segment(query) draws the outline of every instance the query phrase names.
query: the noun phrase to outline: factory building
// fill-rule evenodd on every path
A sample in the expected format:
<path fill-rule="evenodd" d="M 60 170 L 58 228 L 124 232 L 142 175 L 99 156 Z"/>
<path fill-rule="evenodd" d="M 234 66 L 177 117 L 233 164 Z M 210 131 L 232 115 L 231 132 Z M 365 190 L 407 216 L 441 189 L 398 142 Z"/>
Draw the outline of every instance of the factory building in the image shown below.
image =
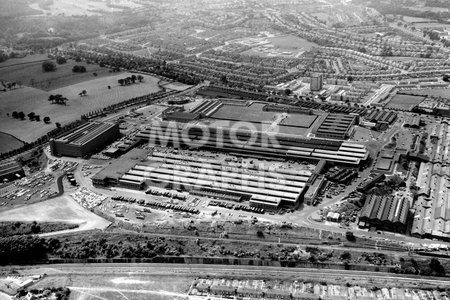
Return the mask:
<path fill-rule="evenodd" d="M 378 230 L 383 230 L 401 233 L 405 233 L 407 224 L 410 205 L 409 200 L 405 198 L 398 198 L 390 196 L 383 196 L 371 194 L 367 199 L 365 204 L 360 214 L 359 221 L 359 225 L 362 227 L 371 228 L 375 228 Z"/>
<path fill-rule="evenodd" d="M 353 127 L 356 124 L 357 116 L 349 114 L 341 114 L 327 113 L 323 118 L 322 122 L 315 131 L 316 137 L 342 140 L 347 139 L 351 135 Z"/>
<path fill-rule="evenodd" d="M 250 201 L 251 206 L 269 209 L 276 209 L 281 206 L 296 207 L 303 198 L 306 185 L 312 174 L 311 170 L 303 169 L 294 169 L 282 167 L 272 168 L 268 165 L 254 165 L 248 168 L 237 162 L 195 157 L 190 157 L 180 154 L 170 154 L 154 151 L 145 163 L 137 163 L 118 178 L 118 185 L 128 188 L 141 189 L 143 184 L 167 189 L 184 190 L 188 191 L 195 195 L 210 196 L 229 200 L 244 201 Z"/>
<path fill-rule="evenodd" d="M 368 157 L 368 150 L 361 144 L 314 138 L 307 138 L 296 135 L 288 134 L 274 134 L 242 129 L 233 129 L 221 127 L 212 127 L 204 125 L 182 124 L 170 124 L 166 122 L 156 122 L 139 133 L 136 137 L 150 144 L 176 147 L 177 148 L 204 149 L 216 151 L 220 150 L 237 155 L 245 155 L 250 157 L 292 159 L 297 159 L 318 161 L 322 159 L 331 162 L 353 166 L 357 166 Z"/>
<path fill-rule="evenodd" d="M 115 123 L 105 123 L 96 121 L 85 123 L 74 131 L 70 132 L 55 140 L 54 139 L 50 141 L 51 155 L 58 156 L 83 157 L 102 150 L 106 145 L 116 140 L 120 136 L 119 125 Z"/>
<path fill-rule="evenodd" d="M 19 162 L 13 161 L 9 161 L 7 162 L 1 162 L 0 165 L 0 182 L 12 181 L 18 179 L 22 178 L 25 174 L 23 169 Z"/>

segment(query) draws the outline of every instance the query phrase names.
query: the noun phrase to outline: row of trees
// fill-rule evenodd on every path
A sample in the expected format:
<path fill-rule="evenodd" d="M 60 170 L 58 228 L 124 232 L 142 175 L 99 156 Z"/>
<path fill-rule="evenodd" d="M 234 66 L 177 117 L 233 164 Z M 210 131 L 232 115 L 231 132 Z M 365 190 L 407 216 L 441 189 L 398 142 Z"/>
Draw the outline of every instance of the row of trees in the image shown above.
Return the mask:
<path fill-rule="evenodd" d="M 40 115 L 36 115 L 35 112 L 30 112 L 30 113 L 26 115 L 29 119 L 31 121 L 35 121 L 40 122 L 41 120 Z M 14 111 L 11 116 L 16 119 L 26 120 L 25 119 L 25 114 L 24 112 L 20 112 Z M 46 124 L 50 123 L 50 118 L 47 116 L 43 118 L 43 120 Z M 9 117 L 9 114 L 8 115 Z"/>

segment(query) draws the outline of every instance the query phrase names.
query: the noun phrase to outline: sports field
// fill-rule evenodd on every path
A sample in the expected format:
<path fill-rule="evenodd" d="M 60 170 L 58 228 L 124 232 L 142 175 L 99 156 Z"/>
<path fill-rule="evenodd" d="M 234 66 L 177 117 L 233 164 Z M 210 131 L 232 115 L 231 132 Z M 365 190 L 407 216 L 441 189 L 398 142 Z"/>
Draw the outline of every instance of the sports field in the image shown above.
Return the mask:
<path fill-rule="evenodd" d="M 77 62 L 70 60 L 66 63 L 61 65 L 56 64 L 56 70 L 52 72 L 44 72 L 42 69 L 42 60 L 48 60 L 44 55 L 38 55 L 36 56 L 31 56 L 20 59 L 9 60 L 4 63 L 0 64 L 0 80 L 20 82 L 24 85 L 37 88 L 42 90 L 49 91 L 74 84 L 98 78 L 114 75 L 118 73 L 110 73 L 109 68 L 103 68 L 97 65 L 91 64 L 87 64 L 84 62 Z M 88 71 L 84 73 L 73 73 L 72 68 L 76 65 L 85 66 Z M 98 76 L 93 76 L 95 72 Z"/>
<path fill-rule="evenodd" d="M 105 229 L 110 223 L 110 222 L 85 209 L 77 203 L 69 195 L 63 195 L 49 200 L 0 212 L 0 221 L 25 221 L 30 222 L 34 221 L 41 222 L 61 222 L 80 225 L 75 229 L 69 230 L 69 232 L 97 229 Z"/>
<path fill-rule="evenodd" d="M 397 94 L 390 100 L 386 107 L 386 108 L 395 109 L 405 110 L 409 110 L 420 103 L 424 101 L 426 97 L 422 96 L 405 95 L 401 94 Z"/>
<path fill-rule="evenodd" d="M 80 119 L 81 115 L 131 98 L 141 96 L 155 92 L 159 90 L 157 83 L 158 79 L 151 76 L 144 76 L 144 82 L 121 87 L 118 83 L 118 79 L 133 75 L 130 73 L 125 73 L 117 75 L 99 78 L 83 82 L 48 92 L 34 88 L 28 87 L 23 87 L 10 91 L 0 93 L 0 124 L 2 124 L 2 131 L 12 135 L 24 141 L 29 142 L 33 141 L 54 128 L 57 121 L 63 125 L 75 120 Z M 41 120 L 46 116 L 50 117 L 52 123 L 37 122 L 26 120 L 19 120 L 11 117 L 7 117 L 7 112 L 11 115 L 13 111 L 23 111 L 26 115 L 32 111 L 41 116 Z M 51 104 L 47 98 L 52 94 L 61 94 L 69 99 L 67 105 Z M 81 97 L 78 94 L 83 90 L 87 90 L 87 96 Z M 108 85 L 112 88 L 108 89 Z"/>

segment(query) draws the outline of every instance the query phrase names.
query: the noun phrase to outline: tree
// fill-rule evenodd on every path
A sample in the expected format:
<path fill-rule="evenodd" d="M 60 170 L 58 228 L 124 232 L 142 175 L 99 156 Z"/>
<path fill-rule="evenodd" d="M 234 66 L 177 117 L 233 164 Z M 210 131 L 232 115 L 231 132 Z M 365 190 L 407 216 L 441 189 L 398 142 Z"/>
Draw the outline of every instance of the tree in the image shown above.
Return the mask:
<path fill-rule="evenodd" d="M 35 117 L 35 113 L 33 112 L 31 112 L 27 115 L 30 121 L 33 121 Z"/>
<path fill-rule="evenodd" d="M 220 79 L 220 82 L 223 84 L 228 84 L 228 80 L 226 76 L 227 75 L 222 75 Z"/>
<path fill-rule="evenodd" d="M 50 95 L 48 99 L 48 101 L 51 101 L 52 103 L 52 105 L 55 101 L 55 96 L 54 95 Z"/>
<path fill-rule="evenodd" d="M 347 76 L 349 77 L 347 79 L 349 83 L 351 83 L 355 80 L 354 79 L 352 76 Z"/>
<path fill-rule="evenodd" d="M 292 90 L 290 89 L 285 89 L 285 91 L 284 91 L 287 96 L 288 96 L 292 94 Z"/>
<path fill-rule="evenodd" d="M 55 124 L 58 129 L 61 128 L 61 124 L 57 122 Z"/>
<path fill-rule="evenodd" d="M 124 79 L 119 79 L 118 82 L 121 86 L 123 86 L 125 82 Z"/>
<path fill-rule="evenodd" d="M 137 78 L 139 82 L 142 82 L 144 78 L 142 75 L 138 75 Z"/>
<path fill-rule="evenodd" d="M 44 117 L 43 121 L 45 121 L 43 122 L 47 124 L 50 123 L 50 119 L 47 115 L 46 117 Z"/>
<path fill-rule="evenodd" d="M 56 70 L 56 64 L 51 61 L 44 61 L 42 64 L 42 68 L 44 72 L 51 72 Z"/>
<path fill-rule="evenodd" d="M 75 58 L 75 62 L 81 62 L 81 58 L 82 57 L 78 56 Z"/>
<path fill-rule="evenodd" d="M 57 64 L 65 64 L 67 61 L 65 57 L 60 56 L 59 55 L 56 59 Z"/>
<path fill-rule="evenodd" d="M 34 119 L 36 122 L 40 122 L 40 115 L 36 115 L 35 114 Z"/>
<path fill-rule="evenodd" d="M 444 267 L 441 265 L 440 261 L 436 258 L 432 258 L 430 262 L 429 266 L 432 272 L 439 276 L 444 276 L 446 272 Z"/>
<path fill-rule="evenodd" d="M 354 232 L 348 231 L 346 233 L 346 239 L 349 241 L 354 242 L 356 239 L 353 233 Z"/>
<path fill-rule="evenodd" d="M 25 118 L 25 114 L 23 112 L 19 112 L 18 115 L 18 117 L 22 120 L 26 119 Z"/>
<path fill-rule="evenodd" d="M 12 116 L 13 118 L 18 119 L 19 117 L 17 110 L 16 112 L 15 110 L 12 114 Z"/>
<path fill-rule="evenodd" d="M 350 260 L 351 258 L 351 254 L 349 252 L 345 252 L 343 253 L 342 253 L 341 257 L 340 255 L 341 260 Z"/>
<path fill-rule="evenodd" d="M 446 82 L 450 82 L 450 75 L 449 74 L 445 74 L 443 77 L 443 81 Z"/>

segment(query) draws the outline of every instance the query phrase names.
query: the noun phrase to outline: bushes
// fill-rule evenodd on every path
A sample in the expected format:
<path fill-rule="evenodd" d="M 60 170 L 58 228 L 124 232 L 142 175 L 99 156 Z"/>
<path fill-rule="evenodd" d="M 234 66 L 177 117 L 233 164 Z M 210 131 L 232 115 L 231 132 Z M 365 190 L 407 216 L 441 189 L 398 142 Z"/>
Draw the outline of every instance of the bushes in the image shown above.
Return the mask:
<path fill-rule="evenodd" d="M 46 258 L 46 253 L 47 249 L 45 240 L 38 237 L 32 236 L 15 236 L 11 237 L 4 237 L 0 238 L 0 264 L 14 263 L 19 262 L 30 261 L 34 261 Z"/>
<path fill-rule="evenodd" d="M 70 229 L 76 228 L 79 226 L 75 224 L 56 223 L 44 222 L 46 223 L 28 222 L 0 222 L 0 236 L 7 237 L 17 235 L 27 235 L 34 234 L 51 232 Z"/>
<path fill-rule="evenodd" d="M 85 73 L 87 70 L 85 66 L 76 65 L 72 68 L 72 72 L 77 73 Z"/>
<path fill-rule="evenodd" d="M 60 56 L 59 55 L 56 59 L 57 64 L 65 64 L 67 61 L 65 57 Z"/>

